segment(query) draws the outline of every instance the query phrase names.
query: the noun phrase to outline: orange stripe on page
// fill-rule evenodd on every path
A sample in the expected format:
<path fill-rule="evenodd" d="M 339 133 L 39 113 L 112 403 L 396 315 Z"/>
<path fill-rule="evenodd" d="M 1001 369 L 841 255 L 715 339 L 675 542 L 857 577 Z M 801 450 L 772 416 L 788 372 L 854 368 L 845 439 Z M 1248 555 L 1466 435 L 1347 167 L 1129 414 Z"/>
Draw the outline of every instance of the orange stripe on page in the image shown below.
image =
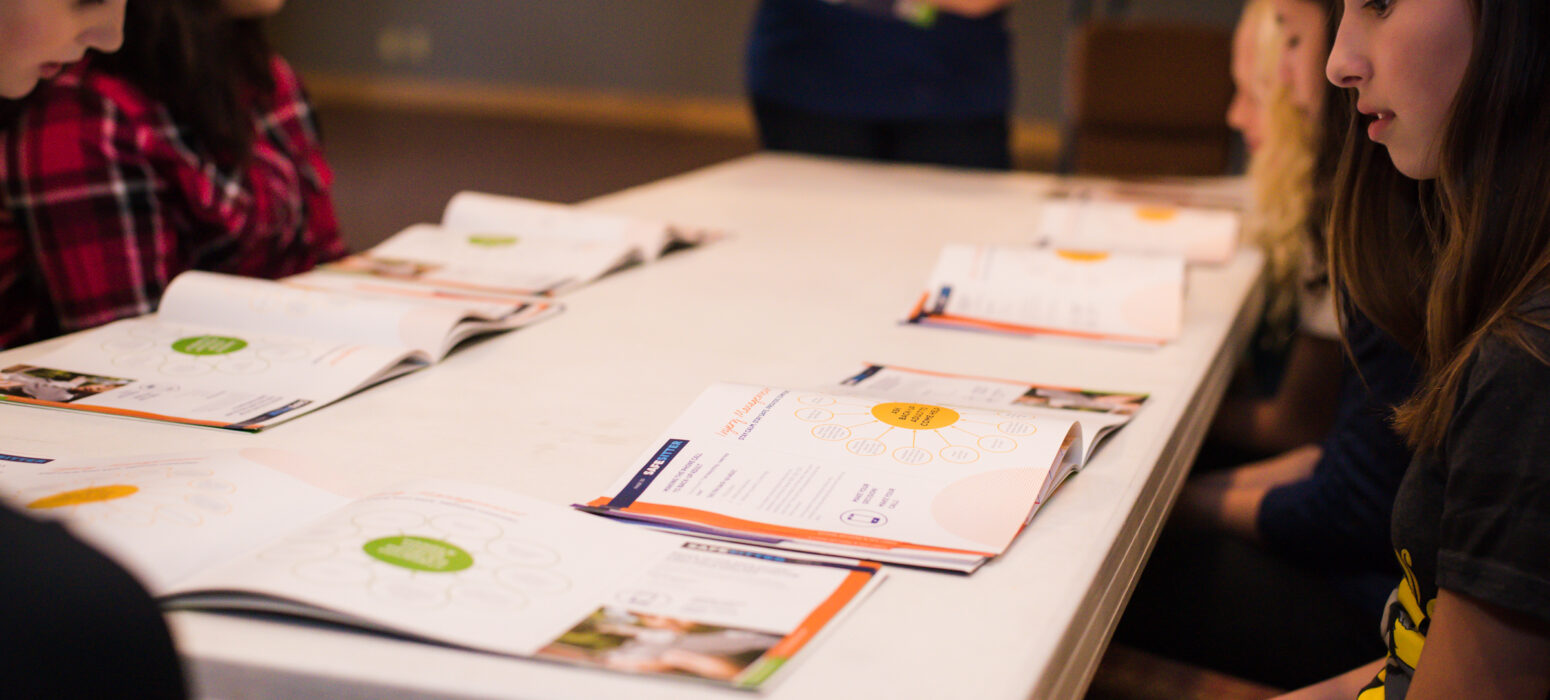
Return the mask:
<path fill-rule="evenodd" d="M 912 322 L 920 318 L 924 310 L 925 305 L 930 296 L 930 292 L 923 293 L 912 311 L 907 317 Z"/>
<path fill-rule="evenodd" d="M 890 540 L 776 525 L 730 517 L 698 509 L 637 501 L 628 507 L 610 509 L 614 512 L 630 513 L 672 519 L 684 522 L 697 523 L 724 530 L 754 534 L 805 539 L 814 541 L 883 550 L 902 549 L 993 557 L 997 553 L 930 546 Z"/>
<path fill-rule="evenodd" d="M 452 279 L 426 276 L 418 279 L 421 283 L 432 284 L 452 289 L 477 292 L 498 293 L 532 296 L 552 296 L 552 290 L 531 290 L 514 287 L 502 287 L 494 285 L 470 283 Z"/>
<path fill-rule="evenodd" d="M 768 654 L 784 659 L 790 659 L 844 608 L 865 586 L 876 572 L 878 565 L 871 562 L 862 562 L 862 565 L 872 567 L 871 571 L 852 571 L 830 597 L 821 604 L 789 634 L 769 650 Z"/>
<path fill-rule="evenodd" d="M 227 423 L 184 418 L 120 408 L 96 406 L 49 401 L 23 397 L 9 396 L 0 396 L 0 400 L 80 411 L 84 411 L 129 417 L 150 419 L 185 424 L 224 428 Z"/>
<path fill-rule="evenodd" d="M 1025 334 L 1031 333 L 1089 339 L 1160 345 L 1165 343 L 1167 339 L 1151 337 L 1119 335 L 1022 325 L 948 315 L 929 315 L 923 320 L 928 323 L 976 329 L 983 329 Z"/>
<path fill-rule="evenodd" d="M 1024 381 L 1010 380 L 1001 378 L 972 375 L 959 374 L 877 363 L 866 363 L 870 367 L 881 367 L 918 374 L 954 379 L 969 379 L 985 381 L 991 381 L 1003 383 L 1076 392 L 1084 392 L 1091 390 L 1081 388 L 1047 384 L 1036 384 Z"/>

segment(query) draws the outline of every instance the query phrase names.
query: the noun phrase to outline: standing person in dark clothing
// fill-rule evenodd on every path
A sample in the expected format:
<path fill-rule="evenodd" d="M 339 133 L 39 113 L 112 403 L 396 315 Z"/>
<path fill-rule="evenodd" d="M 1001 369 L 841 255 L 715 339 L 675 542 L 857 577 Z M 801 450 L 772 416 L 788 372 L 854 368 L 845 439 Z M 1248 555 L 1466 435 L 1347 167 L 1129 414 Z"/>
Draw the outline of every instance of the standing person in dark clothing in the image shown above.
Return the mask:
<path fill-rule="evenodd" d="M 1010 38 L 1005 26 L 1006 0 L 762 0 L 755 18 L 747 53 L 747 80 L 763 147 L 825 155 L 999 169 L 1010 168 L 1009 115 L 1011 104 Z"/>

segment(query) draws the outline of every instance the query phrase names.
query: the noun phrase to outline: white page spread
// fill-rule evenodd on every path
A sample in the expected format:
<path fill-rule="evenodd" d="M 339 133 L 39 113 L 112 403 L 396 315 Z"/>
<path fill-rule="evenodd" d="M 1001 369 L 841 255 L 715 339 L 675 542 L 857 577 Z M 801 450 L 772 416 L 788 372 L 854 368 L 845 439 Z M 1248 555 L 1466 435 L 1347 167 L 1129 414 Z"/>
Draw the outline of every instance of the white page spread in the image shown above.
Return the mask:
<path fill-rule="evenodd" d="M 936 372 L 895 366 L 869 365 L 860 372 L 844 380 L 832 390 L 837 393 L 882 397 L 897 401 L 903 400 L 998 410 L 1013 410 L 1060 420 L 1071 420 L 1079 424 L 1087 441 L 1081 457 L 1088 459 L 1106 437 L 1129 421 L 1149 397 L 1146 393 L 1105 391 Z"/>
<path fill-rule="evenodd" d="M 290 475 L 309 472 L 314 466 L 294 454 L 272 449 L 252 448 L 226 452 L 159 455 L 34 463 L 0 460 L 0 497 L 28 514 L 63 520 L 73 533 L 115 558 L 155 595 L 167 594 L 176 582 L 206 568 L 274 539 L 276 525 L 311 521 L 342 505 L 346 499 Z"/>
<path fill-rule="evenodd" d="M 438 361 L 455 345 L 473 334 L 519 327 L 545 318 L 559 309 L 549 300 L 453 303 L 451 299 L 424 300 L 392 295 L 368 296 L 210 273 L 186 272 L 173 280 L 157 314 L 124 320 L 86 331 L 70 342 L 27 363 L 0 367 L 0 400 L 220 428 L 256 431 L 309 412 L 362 388 Z"/>
<path fill-rule="evenodd" d="M 709 232 L 691 231 L 662 222 L 591 211 L 566 205 L 473 192 L 460 192 L 450 200 L 439 225 L 419 224 L 405 229 L 361 255 L 352 256 L 327 267 L 332 273 L 351 273 L 357 284 L 370 284 L 361 277 L 394 280 L 442 290 L 513 295 L 549 295 L 562 293 L 634 263 L 651 261 L 672 245 L 697 243 L 712 236 Z"/>

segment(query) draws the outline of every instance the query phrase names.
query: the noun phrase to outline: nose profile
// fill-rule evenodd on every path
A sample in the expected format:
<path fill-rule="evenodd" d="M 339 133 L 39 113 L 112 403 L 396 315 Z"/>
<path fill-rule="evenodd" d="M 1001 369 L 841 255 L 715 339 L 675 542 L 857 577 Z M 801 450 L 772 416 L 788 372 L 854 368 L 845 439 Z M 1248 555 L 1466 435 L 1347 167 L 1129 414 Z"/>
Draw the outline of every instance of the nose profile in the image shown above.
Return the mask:
<path fill-rule="evenodd" d="M 1326 66 L 1326 78 L 1337 87 L 1350 88 L 1358 87 L 1370 77 L 1370 64 L 1361 52 L 1359 32 L 1351 26 L 1349 22 L 1342 21 L 1336 34 Z"/>
<path fill-rule="evenodd" d="M 122 0 L 108 4 L 104 17 L 86 27 L 78 37 L 79 43 L 90 48 L 106 53 L 116 52 L 123 43 L 124 12 L 126 3 Z"/>

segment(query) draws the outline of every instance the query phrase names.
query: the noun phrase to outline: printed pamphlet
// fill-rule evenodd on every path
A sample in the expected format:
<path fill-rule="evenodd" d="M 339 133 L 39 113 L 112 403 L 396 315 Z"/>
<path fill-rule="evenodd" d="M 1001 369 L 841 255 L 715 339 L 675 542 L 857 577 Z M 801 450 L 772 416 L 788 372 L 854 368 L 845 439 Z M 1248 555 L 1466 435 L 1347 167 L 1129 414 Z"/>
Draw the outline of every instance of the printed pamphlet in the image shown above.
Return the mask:
<path fill-rule="evenodd" d="M 923 325 L 1023 335 L 1044 335 L 1154 346 L 1176 339 L 1182 330 L 1185 266 L 1184 258 L 1015 246 L 964 245 L 956 244 L 944 247 L 926 288 L 905 322 Z"/>
<path fill-rule="evenodd" d="M 462 192 L 450 199 L 440 224 L 420 224 L 407 228 L 369 250 L 325 267 L 327 272 L 348 274 L 328 285 L 372 285 L 387 281 L 446 291 L 520 295 L 556 295 L 630 265 L 655 260 L 662 252 L 707 241 L 717 235 L 707 230 L 583 209 L 566 205 L 474 192 Z"/>
<path fill-rule="evenodd" d="M 255 432 L 306 413 L 366 387 L 439 361 L 457 344 L 474 335 L 520 327 L 545 319 L 560 309 L 556 301 L 540 299 L 480 299 L 439 296 L 433 298 L 337 292 L 278 282 L 192 271 L 173 279 L 156 314 L 119 321 L 81 333 L 71 343 L 22 363 L 0 367 L 0 401 Z"/>
<path fill-rule="evenodd" d="M 279 450 L 248 449 L 229 452 L 70 461 L 0 460 L 0 496 L 25 512 L 58 520 L 134 572 L 169 609 L 260 611 L 326 621 L 465 648 L 627 672 L 698 679 L 741 688 L 758 688 L 884 578 L 877 563 L 699 540 L 630 527 L 501 490 L 442 480 L 419 481 L 353 501 L 305 483 L 306 460 Z"/>
<path fill-rule="evenodd" d="M 756 385 L 714 384 L 706 390 L 604 495 L 577 507 L 604 515 L 731 541 L 969 573 L 1005 550 L 1057 487 L 1083 465 L 1086 447 L 1081 424 L 1067 415 L 1039 414 L 1013 406 L 978 408 L 899 398 L 880 398 L 855 389 L 872 379 L 859 378 L 845 391 L 803 391 Z M 890 371 L 878 384 L 900 377 Z"/>

